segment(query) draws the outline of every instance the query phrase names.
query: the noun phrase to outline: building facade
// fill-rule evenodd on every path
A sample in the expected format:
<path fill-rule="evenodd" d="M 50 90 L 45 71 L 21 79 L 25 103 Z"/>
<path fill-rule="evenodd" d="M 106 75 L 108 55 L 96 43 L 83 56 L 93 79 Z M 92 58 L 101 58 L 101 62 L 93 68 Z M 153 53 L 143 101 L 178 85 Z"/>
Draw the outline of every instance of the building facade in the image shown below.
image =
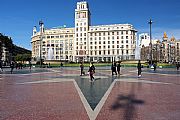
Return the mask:
<path fill-rule="evenodd" d="M 89 7 L 86 1 L 81 2 L 77 2 L 77 6 L 75 10 L 75 28 L 67 28 L 63 27 L 59 28 L 45 29 L 43 24 L 41 27 L 39 32 L 37 32 L 36 27 L 33 30 L 33 34 L 31 42 L 32 44 L 32 57 L 36 59 L 41 58 L 47 60 L 51 54 L 50 60 L 65 60 L 77 62 L 82 61 L 111 61 L 112 56 L 117 60 L 130 60 L 135 59 L 136 37 L 136 31 L 131 24 L 121 24 L 103 25 L 91 26 L 90 13 Z"/>
<path fill-rule="evenodd" d="M 164 33 L 162 41 L 158 40 L 157 39 L 156 43 L 153 43 L 152 50 L 152 55 L 153 61 L 164 62 L 168 63 L 172 63 L 179 62 L 180 60 L 180 40 L 176 40 L 173 36 L 169 39 L 166 33 Z M 141 60 L 149 60 L 149 55 L 150 51 L 149 53 L 150 46 L 145 46 L 143 45 L 141 49 Z"/>

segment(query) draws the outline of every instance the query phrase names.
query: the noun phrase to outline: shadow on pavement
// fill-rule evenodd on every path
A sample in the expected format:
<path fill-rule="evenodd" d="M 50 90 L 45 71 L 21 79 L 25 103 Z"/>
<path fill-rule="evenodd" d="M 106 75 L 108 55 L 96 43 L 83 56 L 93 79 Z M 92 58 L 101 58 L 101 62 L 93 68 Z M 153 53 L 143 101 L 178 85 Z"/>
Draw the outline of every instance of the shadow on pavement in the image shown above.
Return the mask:
<path fill-rule="evenodd" d="M 145 103 L 145 101 L 138 99 L 136 99 L 136 97 L 134 93 L 134 85 L 132 84 L 131 92 L 127 95 L 119 94 L 116 100 L 112 106 L 111 107 L 112 111 L 113 110 L 123 109 L 123 119 L 126 120 L 133 120 L 134 116 L 135 118 L 136 112 L 136 105 L 141 105 Z"/>

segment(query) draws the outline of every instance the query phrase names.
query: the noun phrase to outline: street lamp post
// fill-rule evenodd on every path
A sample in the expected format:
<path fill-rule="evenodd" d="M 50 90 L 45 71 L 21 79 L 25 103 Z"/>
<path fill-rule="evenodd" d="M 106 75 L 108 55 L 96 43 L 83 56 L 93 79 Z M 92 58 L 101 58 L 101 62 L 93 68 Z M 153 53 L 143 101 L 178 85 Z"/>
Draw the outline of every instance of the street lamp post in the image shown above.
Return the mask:
<path fill-rule="evenodd" d="M 152 66 L 152 34 L 151 36 L 152 23 L 153 23 L 151 19 L 150 20 L 148 23 L 150 24 L 150 63 Z"/>
<path fill-rule="evenodd" d="M 40 67 L 42 67 L 42 40 L 43 26 L 43 22 L 41 21 L 39 21 L 40 29 Z"/>
<path fill-rule="evenodd" d="M 121 57 L 121 62 L 123 59 L 123 46 L 119 47 L 121 48 L 121 52 L 122 56 Z"/>

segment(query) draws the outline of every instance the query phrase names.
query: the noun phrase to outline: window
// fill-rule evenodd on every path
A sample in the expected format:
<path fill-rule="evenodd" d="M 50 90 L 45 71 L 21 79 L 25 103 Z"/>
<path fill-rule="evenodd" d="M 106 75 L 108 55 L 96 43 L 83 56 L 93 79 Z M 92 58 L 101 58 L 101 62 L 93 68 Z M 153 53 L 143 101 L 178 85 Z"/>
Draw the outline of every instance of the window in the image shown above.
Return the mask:
<path fill-rule="evenodd" d="M 56 36 L 56 38 L 59 38 L 59 36 Z"/>
<path fill-rule="evenodd" d="M 54 38 L 54 36 L 51 36 L 51 38 Z"/>
<path fill-rule="evenodd" d="M 108 44 L 110 44 L 110 41 L 108 41 Z"/>
<path fill-rule="evenodd" d="M 126 34 L 128 34 L 128 31 L 126 31 Z"/>
<path fill-rule="evenodd" d="M 128 54 L 128 50 L 126 50 L 126 54 Z"/>
<path fill-rule="evenodd" d="M 101 55 L 101 51 L 99 51 L 99 55 Z"/>
<path fill-rule="evenodd" d="M 101 46 L 99 46 L 99 49 L 101 49 Z"/>
<path fill-rule="evenodd" d="M 97 44 L 97 42 L 94 43 Z"/>
<path fill-rule="evenodd" d="M 117 41 L 117 44 L 119 44 L 119 41 Z"/>
<path fill-rule="evenodd" d="M 112 44 L 114 44 L 114 41 L 112 41 Z"/>
<path fill-rule="evenodd" d="M 128 40 L 126 40 L 126 43 L 128 43 Z"/>
<path fill-rule="evenodd" d="M 123 39 L 123 36 L 121 36 L 121 39 Z"/>
<path fill-rule="evenodd" d="M 114 32 L 112 32 L 112 35 L 114 35 Z"/>
<path fill-rule="evenodd" d="M 110 54 L 110 50 L 108 50 L 108 56 Z"/>
<path fill-rule="evenodd" d="M 119 50 L 117 50 L 117 54 L 119 54 Z"/>
<path fill-rule="evenodd" d="M 101 41 L 99 41 L 99 44 L 101 44 Z"/>
<path fill-rule="evenodd" d="M 110 48 L 110 45 L 108 45 L 108 48 Z"/>
<path fill-rule="evenodd" d="M 119 36 L 117 36 L 117 39 L 119 39 Z"/>
<path fill-rule="evenodd" d="M 104 42 L 103 40 L 103 44 L 106 44 L 105 40 Z"/>
<path fill-rule="evenodd" d="M 121 31 L 122 36 L 123 35 L 123 31 Z"/>
<path fill-rule="evenodd" d="M 126 36 L 126 39 L 128 39 L 128 36 Z"/>

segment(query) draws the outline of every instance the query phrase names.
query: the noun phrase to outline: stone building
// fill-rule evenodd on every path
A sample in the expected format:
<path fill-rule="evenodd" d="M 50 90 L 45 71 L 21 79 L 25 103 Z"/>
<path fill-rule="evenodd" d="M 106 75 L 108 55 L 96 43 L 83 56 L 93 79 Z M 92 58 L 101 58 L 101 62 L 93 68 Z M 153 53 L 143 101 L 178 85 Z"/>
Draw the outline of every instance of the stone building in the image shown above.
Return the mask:
<path fill-rule="evenodd" d="M 135 58 L 136 36 L 136 32 L 137 32 L 131 24 L 119 24 L 105 25 L 101 25 L 91 26 L 90 13 L 89 7 L 87 1 L 77 2 L 77 6 L 75 10 L 75 27 L 73 28 L 60 27 L 48 29 L 45 29 L 43 23 L 38 33 L 35 26 L 33 32 L 31 43 L 32 43 L 32 56 L 35 60 L 41 58 L 46 60 L 50 57 L 50 60 L 65 60 L 77 62 L 80 61 L 111 61 L 112 56 L 117 60 L 131 60 Z"/>

